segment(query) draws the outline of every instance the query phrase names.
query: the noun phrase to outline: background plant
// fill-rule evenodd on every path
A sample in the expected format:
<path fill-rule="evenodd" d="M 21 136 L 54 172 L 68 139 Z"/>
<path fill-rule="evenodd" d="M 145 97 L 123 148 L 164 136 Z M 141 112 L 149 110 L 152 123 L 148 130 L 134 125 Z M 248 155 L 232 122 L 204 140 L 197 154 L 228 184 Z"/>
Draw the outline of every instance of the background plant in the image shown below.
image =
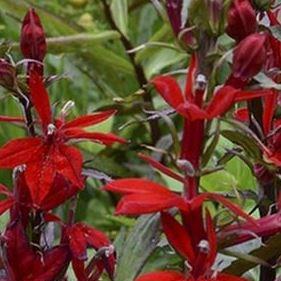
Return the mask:
<path fill-rule="evenodd" d="M 183 118 L 171 110 L 148 82 L 158 74 L 171 74 L 179 80 L 180 86 L 184 86 L 186 68 L 190 63 L 191 53 L 198 53 L 200 72 L 207 78 L 209 95 L 206 100 L 211 100 L 215 86 L 226 83 L 252 93 L 258 89 L 276 91 L 269 98 L 255 99 L 248 103 L 251 120 L 247 120 L 247 111 L 243 109 L 237 111 L 235 120 L 230 111 L 224 119 L 217 118 L 221 113 L 203 117 L 211 120 L 207 122 L 203 156 L 200 161 L 200 183 L 201 191 L 215 192 L 235 200 L 248 212 L 261 209 L 252 214 L 256 217 L 264 216 L 264 229 L 258 229 L 249 223 L 239 239 L 244 241 L 262 234 L 257 231 L 267 229 L 270 236 L 280 231 L 280 218 L 273 206 L 276 201 L 279 183 L 278 172 L 278 155 L 270 152 L 278 152 L 278 140 L 272 132 L 278 132 L 278 111 L 279 25 L 274 8 L 279 4 L 260 1 L 235 1 L 234 9 L 227 1 L 126 1 L 53 1 L 49 3 L 42 1 L 1 1 L 2 43 L 2 57 L 9 61 L 19 62 L 23 57 L 18 53 L 20 22 L 30 5 L 35 7 L 43 23 L 48 39 L 48 54 L 44 61 L 46 74 L 59 81 L 50 85 L 51 101 L 59 109 L 70 100 L 76 102 L 72 114 L 76 116 L 97 110 L 118 109 L 118 115 L 101 125 L 98 130 L 105 132 L 111 130 L 130 141 L 128 145 L 105 149 L 89 144 L 81 144 L 85 156 L 84 174 L 88 176 L 87 185 L 79 197 L 76 215 L 76 221 L 83 220 L 107 232 L 115 241 L 119 260 L 115 280 L 133 280 L 140 271 L 151 271 L 163 268 L 180 268 L 182 261 L 175 253 L 171 253 L 165 238 L 159 235 L 159 219 L 155 216 L 135 220 L 112 216 L 113 208 L 117 201 L 116 196 L 100 191 L 99 186 L 110 178 L 147 177 L 178 192 L 182 190 L 181 184 L 161 173 L 154 173 L 148 165 L 137 157 L 137 152 L 151 152 L 153 158 L 169 167 L 182 172 L 176 160 L 180 159 L 180 141 L 183 128 Z M 275 270 L 270 269 L 269 263 L 278 268 L 280 236 L 263 238 L 264 245 L 257 240 L 221 252 L 237 258 L 231 265 L 224 263 L 220 266 L 236 276 L 246 272 L 254 280 L 275 280 Z M 1 115 L 20 116 L 21 109 L 12 97 L 9 90 L 3 90 Z M 2 143 L 25 134 L 24 130 L 3 123 L 1 139 Z M 245 37 L 255 32 L 274 35 L 265 43 L 263 35 L 253 35 L 239 55 L 238 48 L 231 64 L 231 54 L 235 46 Z M 219 215 L 222 210 L 217 204 L 208 203 L 211 215 L 217 217 L 219 227 L 232 221 L 229 215 Z M 233 243 L 224 238 L 238 229 L 229 227 L 219 240 L 222 244 L 221 249 Z M 12 175 L 4 171 L 1 175 L 1 182 L 12 187 Z M 55 213 L 65 220 L 67 216 L 66 208 L 58 208 Z M 17 68 L 19 79 L 25 82 L 24 72 L 20 64 Z M 258 269 L 259 264 L 263 264 L 261 277 L 256 269 L 248 273 L 251 268 Z M 230 32 L 234 30 L 241 30 L 238 36 Z M 260 51 L 252 58 L 252 49 Z M 272 25 L 265 24 L 268 15 Z M 224 33 L 228 22 L 227 32 L 234 40 Z M 253 68 L 245 68 L 246 61 Z M 278 107 L 274 113 L 272 103 Z M 243 53 L 244 48 L 251 50 Z M 258 21 L 254 20 L 258 12 Z M 269 45 L 265 52 L 264 45 Z M 192 172 L 192 165 L 187 172 Z M 235 15 L 232 19 L 230 11 Z M 271 216 L 266 215 L 273 210 Z"/>

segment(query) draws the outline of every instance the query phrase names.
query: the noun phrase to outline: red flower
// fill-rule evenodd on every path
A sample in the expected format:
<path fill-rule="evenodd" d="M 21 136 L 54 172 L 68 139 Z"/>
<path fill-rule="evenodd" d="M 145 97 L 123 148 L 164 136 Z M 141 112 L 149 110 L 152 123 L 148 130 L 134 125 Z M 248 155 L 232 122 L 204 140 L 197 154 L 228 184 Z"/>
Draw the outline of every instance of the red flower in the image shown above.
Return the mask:
<path fill-rule="evenodd" d="M 18 222 L 13 222 L 8 227 L 4 235 L 5 247 L 5 255 L 4 259 L 6 260 L 6 267 L 7 281 L 37 281 L 42 280 L 47 281 L 51 281 L 55 280 L 57 276 L 63 276 L 70 260 L 70 253 L 67 246 L 57 246 L 52 248 L 52 249 L 41 252 L 39 250 L 35 250 L 31 247 L 25 234 L 22 225 Z"/>
<path fill-rule="evenodd" d="M 255 33 L 257 28 L 256 14 L 249 0 L 234 0 L 232 3 L 227 16 L 227 27 L 226 31 L 228 35 L 235 39 L 236 41 L 240 41 L 252 33 Z"/>
<path fill-rule="evenodd" d="M 223 86 L 216 91 L 208 104 L 202 107 L 202 100 L 204 92 L 201 91 L 200 88 L 196 89 L 195 82 L 195 77 L 197 66 L 197 61 L 195 56 L 193 56 L 188 73 L 185 92 L 183 93 L 175 78 L 168 76 L 158 76 L 151 81 L 155 88 L 168 104 L 184 117 L 192 121 L 206 119 L 212 119 L 224 114 L 235 102 L 252 99 L 260 96 L 267 95 L 268 91 L 263 90 L 251 91 L 241 91 L 229 86 Z M 236 63 L 240 60 L 240 52 L 238 52 Z"/>
<path fill-rule="evenodd" d="M 192 209 L 197 209 L 207 200 L 217 201 L 225 206 L 237 215 L 242 217 L 254 223 L 254 220 L 236 205 L 219 194 L 211 193 L 203 193 L 195 197 L 191 200 L 187 201 L 181 196 L 171 191 L 166 187 L 148 180 L 144 179 L 130 178 L 132 179 L 122 179 L 113 181 L 104 186 L 104 189 L 108 191 L 120 193 L 124 195 L 118 204 L 116 210 L 116 214 L 123 215 L 139 215 L 161 211 L 176 207 L 183 211 L 189 211 Z"/>
<path fill-rule="evenodd" d="M 117 142 L 124 143 L 125 140 L 112 134 L 106 134 L 94 132 L 88 132 L 83 128 L 102 122 L 114 114 L 114 111 L 108 111 L 82 116 L 72 121 L 66 122 L 63 118 L 53 121 L 48 94 L 45 89 L 41 78 L 33 71 L 30 80 L 30 89 L 32 101 L 37 112 L 42 131 L 42 135 L 33 137 L 29 137 L 13 140 L 4 145 L 0 150 L 0 168 L 14 168 L 20 165 L 25 165 L 25 178 L 30 190 L 31 196 L 34 204 L 40 205 L 49 192 L 54 181 L 56 175 L 60 174 L 72 184 L 80 188 L 84 186 L 81 178 L 82 160 L 82 156 L 79 150 L 73 146 L 66 145 L 71 140 L 81 140 L 86 139 L 107 145 Z"/>
<path fill-rule="evenodd" d="M 85 224 L 81 223 L 77 223 L 66 227 L 66 234 L 72 255 L 72 263 L 75 274 L 79 281 L 97 281 L 105 268 L 111 279 L 113 279 L 115 263 L 114 249 L 110 241 L 105 234 Z M 84 264 L 87 259 L 87 247 L 91 247 L 95 249 L 97 253 L 90 262 L 86 268 Z"/>
<path fill-rule="evenodd" d="M 246 279 L 226 274 L 213 272 L 211 268 L 215 260 L 217 253 L 217 243 L 215 230 L 209 213 L 207 211 L 205 228 L 202 234 L 203 239 L 199 243 L 198 245 L 193 245 L 189 231 L 170 215 L 167 213 L 161 213 L 161 220 L 164 232 L 170 244 L 188 263 L 190 267 L 190 272 L 184 274 L 174 271 L 162 271 L 144 274 L 136 279 L 135 281 L 154 281 L 158 280 L 165 281 L 229 281 L 227 280 L 236 281 L 246 281 Z"/>
<path fill-rule="evenodd" d="M 47 51 L 47 47 L 45 35 L 40 19 L 34 9 L 30 9 L 27 13 L 23 21 L 22 26 L 21 33 L 20 46 L 23 56 L 27 59 L 38 60 L 36 61 L 42 62 L 45 56 Z M 43 72 L 43 66 L 39 63 L 33 63 L 28 64 L 30 69 L 36 70 L 41 75 Z"/>

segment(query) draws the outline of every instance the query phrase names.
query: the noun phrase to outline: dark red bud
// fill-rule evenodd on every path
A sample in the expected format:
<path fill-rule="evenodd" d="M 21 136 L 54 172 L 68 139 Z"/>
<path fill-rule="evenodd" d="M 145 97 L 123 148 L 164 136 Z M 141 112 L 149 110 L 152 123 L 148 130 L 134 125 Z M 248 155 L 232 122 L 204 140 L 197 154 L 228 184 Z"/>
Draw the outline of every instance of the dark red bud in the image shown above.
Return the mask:
<path fill-rule="evenodd" d="M 233 59 L 232 76 L 242 81 L 246 81 L 250 79 L 254 76 L 259 72 L 260 72 L 266 60 L 266 51 L 265 44 L 267 38 L 265 34 L 260 34 L 257 33 L 250 35 L 240 42 L 234 51 Z"/>
<path fill-rule="evenodd" d="M 8 89 L 13 89 L 15 84 L 16 75 L 16 71 L 14 67 L 10 63 L 3 59 L 0 59 L 0 85 Z"/>
<path fill-rule="evenodd" d="M 20 48 L 24 57 L 28 59 L 32 59 L 37 60 L 42 62 L 46 54 L 47 48 L 45 34 L 39 17 L 36 13 L 34 9 L 30 9 L 27 13 L 23 21 L 21 32 Z"/>
<path fill-rule="evenodd" d="M 237 41 L 240 41 L 249 35 L 256 32 L 257 28 L 256 13 L 250 2 L 247 0 L 234 0 L 228 12 L 227 19 L 227 27 L 226 31 L 229 36 L 233 38 Z"/>
<path fill-rule="evenodd" d="M 176 35 L 181 31 L 182 25 L 181 12 L 182 10 L 183 0 L 167 0 L 166 5 L 166 7 L 169 19 L 171 23 L 173 30 Z"/>

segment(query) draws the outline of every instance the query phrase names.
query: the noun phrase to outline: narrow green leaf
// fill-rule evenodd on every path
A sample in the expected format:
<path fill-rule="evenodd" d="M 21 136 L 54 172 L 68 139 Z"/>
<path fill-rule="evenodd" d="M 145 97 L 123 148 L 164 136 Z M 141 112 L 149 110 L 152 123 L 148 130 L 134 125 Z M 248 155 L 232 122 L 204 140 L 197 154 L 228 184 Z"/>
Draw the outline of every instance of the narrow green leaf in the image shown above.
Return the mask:
<path fill-rule="evenodd" d="M 123 244 L 123 248 L 119 252 L 120 254 L 118 258 L 115 281 L 133 281 L 135 278 L 141 271 L 147 259 L 152 253 L 155 249 L 160 239 L 159 224 L 159 215 L 151 215 L 147 216 L 143 216 L 138 219 L 136 225 L 131 231 Z"/>
<path fill-rule="evenodd" d="M 122 33 L 123 34 L 127 37 L 128 35 L 128 5 L 127 0 L 113 0 L 111 4 L 111 10 L 115 23 Z"/>

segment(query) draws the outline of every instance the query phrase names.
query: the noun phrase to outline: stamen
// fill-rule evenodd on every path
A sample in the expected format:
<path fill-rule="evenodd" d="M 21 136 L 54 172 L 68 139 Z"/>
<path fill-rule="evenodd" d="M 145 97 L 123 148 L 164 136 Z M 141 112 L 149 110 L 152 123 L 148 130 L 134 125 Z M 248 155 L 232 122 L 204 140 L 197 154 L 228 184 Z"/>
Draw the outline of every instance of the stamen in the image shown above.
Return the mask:
<path fill-rule="evenodd" d="M 201 240 L 198 245 L 199 251 L 205 254 L 208 254 L 210 251 L 210 246 L 208 241 L 206 240 Z"/>
<path fill-rule="evenodd" d="M 55 125 L 51 123 L 51 124 L 48 125 L 47 130 L 47 135 L 51 135 L 54 134 L 55 130 L 56 130 L 56 126 Z"/>
<path fill-rule="evenodd" d="M 207 80 L 205 75 L 202 74 L 198 74 L 196 78 L 196 82 L 195 87 L 197 90 L 205 90 L 207 84 Z"/>

